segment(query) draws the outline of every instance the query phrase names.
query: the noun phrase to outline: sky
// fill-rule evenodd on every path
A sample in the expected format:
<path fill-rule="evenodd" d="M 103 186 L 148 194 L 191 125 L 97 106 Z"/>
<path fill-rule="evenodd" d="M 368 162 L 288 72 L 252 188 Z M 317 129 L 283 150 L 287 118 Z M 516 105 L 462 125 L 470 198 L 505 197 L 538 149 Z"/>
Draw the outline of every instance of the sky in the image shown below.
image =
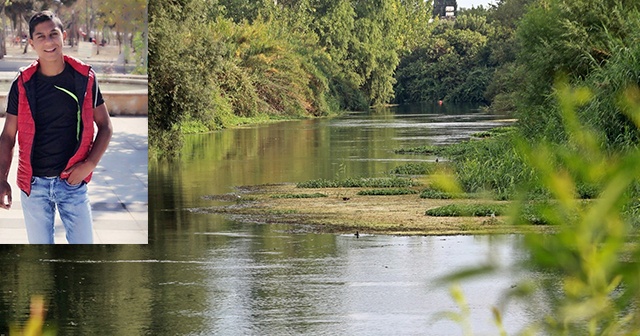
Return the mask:
<path fill-rule="evenodd" d="M 466 8 L 477 7 L 481 5 L 486 8 L 489 7 L 488 4 L 491 3 L 495 4 L 496 0 L 457 0 L 458 9 L 459 8 Z"/>

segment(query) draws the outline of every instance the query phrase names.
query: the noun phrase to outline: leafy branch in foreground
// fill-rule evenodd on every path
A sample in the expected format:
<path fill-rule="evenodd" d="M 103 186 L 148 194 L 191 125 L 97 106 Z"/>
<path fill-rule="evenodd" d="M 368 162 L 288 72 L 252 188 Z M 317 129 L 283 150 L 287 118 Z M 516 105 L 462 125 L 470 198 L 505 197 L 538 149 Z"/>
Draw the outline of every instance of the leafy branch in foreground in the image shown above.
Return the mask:
<path fill-rule="evenodd" d="M 525 246 L 531 253 L 531 261 L 540 267 L 556 271 L 560 274 L 563 286 L 561 293 L 551 293 L 559 304 L 553 305 L 545 326 L 551 334 L 579 334 L 600 335 L 637 334 L 640 329 L 640 312 L 637 308 L 637 300 L 640 289 L 638 285 L 638 265 L 625 262 L 623 256 L 629 252 L 628 242 L 633 228 L 622 213 L 630 198 L 630 187 L 640 176 L 640 151 L 636 149 L 625 153 L 607 152 L 601 149 L 602 142 L 598 133 L 579 123 L 575 110 L 591 100 L 591 91 L 585 88 L 573 88 L 565 83 L 556 84 L 556 93 L 568 139 L 567 143 L 561 146 L 545 143 L 530 145 L 521 141 L 520 148 L 546 188 L 557 201 L 549 204 L 543 211 L 546 219 L 559 228 L 557 235 L 527 235 Z M 595 200 L 585 203 L 578 200 L 579 191 L 576 186 L 581 183 L 601 186 L 599 195 Z M 640 101 L 637 96 L 625 99 L 627 107 L 622 110 L 640 127 Z M 635 243 L 631 249 L 634 256 L 640 254 L 639 246 Z"/>
<path fill-rule="evenodd" d="M 548 335 L 640 335 L 640 264 L 636 262 L 640 256 L 640 245 L 635 242 L 637 234 L 625 209 L 638 200 L 637 186 L 640 175 L 640 149 L 617 151 L 604 150 L 602 136 L 579 121 L 575 110 L 591 101 L 592 92 L 585 88 L 575 88 L 564 82 L 555 85 L 555 94 L 568 140 L 562 144 L 543 142 L 531 144 L 519 139 L 517 149 L 532 168 L 537 180 L 549 193 L 553 201 L 538 204 L 536 217 L 555 227 L 554 233 L 526 235 L 523 247 L 530 257 L 527 263 L 542 271 L 553 274 L 558 278 L 549 287 L 541 286 L 527 295 L 539 295 L 544 291 L 548 307 L 541 312 L 542 316 L 533 316 L 532 320 L 536 322 L 524 331 L 541 330 Z M 640 89 L 632 86 L 621 96 L 619 110 L 640 129 Z M 511 216 L 513 224 L 533 224 L 527 209 L 529 203 L 526 199 L 527 185 Z M 456 282 L 469 275 L 484 274 L 495 269 L 484 265 L 476 269 L 464 270 L 449 277 L 449 281 Z M 598 186 L 596 198 L 588 201 L 580 200 L 580 185 Z"/>

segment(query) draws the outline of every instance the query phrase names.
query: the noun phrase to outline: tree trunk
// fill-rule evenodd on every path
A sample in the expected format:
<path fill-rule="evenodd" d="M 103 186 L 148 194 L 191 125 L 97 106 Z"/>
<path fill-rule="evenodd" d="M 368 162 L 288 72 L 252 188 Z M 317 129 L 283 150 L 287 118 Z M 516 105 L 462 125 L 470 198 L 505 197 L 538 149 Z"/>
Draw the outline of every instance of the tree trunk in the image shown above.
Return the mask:
<path fill-rule="evenodd" d="M 28 40 L 29 38 L 27 35 L 27 42 L 25 44 L 24 51 L 23 49 L 23 54 L 26 54 L 28 50 L 29 44 Z M 20 22 L 19 25 L 21 33 L 21 39 L 22 37 L 22 22 Z M 21 16 L 21 18 L 28 22 L 30 18 Z"/>
<path fill-rule="evenodd" d="M 3 59 L 6 54 L 7 54 L 6 43 L 5 34 L 6 36 L 5 27 L 6 27 L 4 11 L 4 4 L 0 10 L 0 14 L 2 17 L 2 26 L 0 38 L 0 59 Z"/>
<path fill-rule="evenodd" d="M 119 30 L 119 26 L 116 31 L 117 40 L 118 44 L 118 54 L 121 54 L 122 52 L 122 37 Z"/>
<path fill-rule="evenodd" d="M 149 32 L 148 27 L 148 10 L 149 9 L 145 8 L 144 16 L 144 20 L 143 45 L 143 67 L 146 69 L 148 66 L 148 36 Z"/>

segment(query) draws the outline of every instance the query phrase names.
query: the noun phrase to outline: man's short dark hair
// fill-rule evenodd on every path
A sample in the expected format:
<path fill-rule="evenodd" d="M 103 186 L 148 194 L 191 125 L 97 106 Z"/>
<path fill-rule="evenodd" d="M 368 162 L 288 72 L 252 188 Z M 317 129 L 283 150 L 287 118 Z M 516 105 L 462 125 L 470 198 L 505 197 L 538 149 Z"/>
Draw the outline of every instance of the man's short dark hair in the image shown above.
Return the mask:
<path fill-rule="evenodd" d="M 42 11 L 35 14 L 30 18 L 29 23 L 29 35 L 32 40 L 33 36 L 33 33 L 37 25 L 43 22 L 49 21 L 53 21 L 54 24 L 62 31 L 64 31 L 64 27 L 61 20 L 51 11 Z"/>

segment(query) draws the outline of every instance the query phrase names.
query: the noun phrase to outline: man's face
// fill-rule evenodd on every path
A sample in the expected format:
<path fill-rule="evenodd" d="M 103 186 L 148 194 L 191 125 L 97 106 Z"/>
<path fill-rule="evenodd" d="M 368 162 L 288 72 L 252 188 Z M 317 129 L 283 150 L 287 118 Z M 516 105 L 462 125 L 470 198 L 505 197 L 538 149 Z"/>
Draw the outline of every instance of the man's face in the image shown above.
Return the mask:
<path fill-rule="evenodd" d="M 28 40 L 30 44 L 37 53 L 40 59 L 44 61 L 62 59 L 62 50 L 64 38 L 66 37 L 66 33 L 63 33 L 56 25 L 53 21 L 49 20 L 50 21 L 45 21 L 35 26 L 32 39 Z"/>

